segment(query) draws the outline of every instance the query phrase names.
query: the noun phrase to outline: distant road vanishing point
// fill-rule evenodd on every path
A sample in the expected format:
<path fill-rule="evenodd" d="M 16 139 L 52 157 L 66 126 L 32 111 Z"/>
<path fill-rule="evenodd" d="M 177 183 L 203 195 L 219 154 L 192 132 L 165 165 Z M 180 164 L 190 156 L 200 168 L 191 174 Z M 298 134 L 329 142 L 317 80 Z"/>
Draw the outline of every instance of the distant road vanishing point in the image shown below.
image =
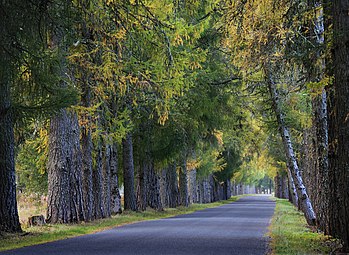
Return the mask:
<path fill-rule="evenodd" d="M 1 255 L 81 255 L 110 255 L 114 254 L 129 255 L 147 254 L 152 255 L 164 255 L 179 254 L 202 255 L 236 254 L 243 255 L 262 255 L 266 254 L 268 243 L 267 231 L 276 204 L 266 195 L 244 197 L 235 202 L 214 208 L 207 209 L 184 215 L 164 219 L 141 222 L 123 226 L 96 233 L 68 239 L 2 252 Z"/>

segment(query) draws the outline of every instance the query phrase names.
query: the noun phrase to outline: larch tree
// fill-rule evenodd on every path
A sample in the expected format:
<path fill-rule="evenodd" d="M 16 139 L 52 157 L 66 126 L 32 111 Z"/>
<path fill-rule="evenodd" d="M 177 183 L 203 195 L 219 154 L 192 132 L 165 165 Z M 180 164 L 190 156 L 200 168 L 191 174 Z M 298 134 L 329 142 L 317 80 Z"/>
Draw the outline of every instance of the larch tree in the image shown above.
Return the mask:
<path fill-rule="evenodd" d="M 344 245 L 343 249 L 349 251 L 349 186 L 348 153 L 349 149 L 348 145 L 349 133 L 348 121 L 349 75 L 348 69 L 349 65 L 349 18 L 348 13 L 349 5 L 348 1 L 340 0 L 336 0 L 332 2 L 333 36 L 333 48 L 334 82 L 333 87 L 334 91 L 333 100 L 334 105 L 331 105 L 330 121 L 335 123 L 336 128 L 328 130 L 331 132 L 329 142 L 332 150 L 330 160 L 330 177 L 335 179 L 329 180 L 336 185 L 332 186 L 333 190 L 331 198 L 333 207 L 332 210 L 337 210 L 336 215 L 332 215 L 332 223 L 330 227 L 331 231 L 330 234 L 340 238 Z"/>
<path fill-rule="evenodd" d="M 77 114 L 74 110 L 63 109 L 50 119 L 48 164 L 47 165 L 48 171 L 48 196 L 47 221 L 51 223 L 68 223 L 79 222 L 85 220 L 85 210 L 83 200 L 82 175 L 82 156 L 80 142 L 80 128 Z M 52 26 L 50 33 L 51 33 L 50 44 L 51 50 L 57 51 L 59 64 L 53 71 L 60 77 L 58 87 L 64 88 L 68 87 L 68 83 L 72 82 L 71 77 L 72 72 L 66 57 L 70 39 L 61 26 Z M 69 3 L 53 4 L 48 7 L 56 10 L 59 14 L 68 13 L 72 10 L 73 6 Z M 70 24 L 63 24 L 63 27 Z M 67 17 L 63 15 L 61 17 Z"/>
<path fill-rule="evenodd" d="M 17 1 L 2 1 L 0 5 L 2 21 L 0 26 L 2 37 L 0 45 L 1 63 L 0 69 L 1 81 L 0 117 L 1 127 L 0 142 L 3 147 L 0 151 L 0 167 L 2 184 L 0 190 L 0 231 L 11 232 L 21 231 L 18 217 L 16 197 L 15 160 L 14 124 L 16 123 L 16 128 L 26 125 L 34 118 L 46 118 L 51 114 L 57 112 L 60 108 L 68 106 L 76 101 L 76 93 L 68 87 L 64 89 L 58 87 L 55 83 L 57 76 L 51 72 L 51 68 L 55 66 L 56 57 L 54 53 L 48 49 L 46 33 L 49 26 L 47 19 L 49 15 L 48 3 L 44 1 L 31 1 L 27 2 Z"/>
<path fill-rule="evenodd" d="M 289 36 L 292 30 L 281 24 L 285 24 L 286 13 L 292 9 L 292 4 L 287 1 L 268 1 L 264 2 L 242 1 L 232 3 L 231 9 L 226 17 L 227 27 L 229 34 L 227 40 L 233 51 L 233 61 L 241 70 L 245 79 L 256 80 L 268 87 L 270 98 L 284 146 L 284 151 L 287 159 L 287 163 L 294 181 L 300 202 L 301 208 L 304 212 L 307 220 L 309 224 L 314 225 L 316 221 L 316 217 L 299 169 L 299 167 L 290 133 L 286 124 L 284 114 L 281 107 L 282 98 L 277 87 L 288 80 L 280 80 L 283 75 L 287 75 L 286 71 L 288 67 L 284 53 L 287 48 L 287 43 L 292 40 Z M 276 75 L 275 70 L 284 70 L 285 74 L 279 73 Z M 268 7 L 272 6 L 272 12 Z"/>

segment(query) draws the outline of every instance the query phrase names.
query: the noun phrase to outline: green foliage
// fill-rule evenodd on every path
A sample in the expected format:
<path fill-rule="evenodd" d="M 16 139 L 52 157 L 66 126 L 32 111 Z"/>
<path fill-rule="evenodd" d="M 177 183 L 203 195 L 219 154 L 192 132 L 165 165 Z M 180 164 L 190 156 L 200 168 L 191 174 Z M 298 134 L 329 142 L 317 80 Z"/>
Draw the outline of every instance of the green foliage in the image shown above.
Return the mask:
<path fill-rule="evenodd" d="M 58 26 L 63 24 L 64 20 L 55 20 L 56 15 L 50 16 L 50 10 L 54 13 L 57 11 L 55 4 L 50 4 L 41 0 L 27 1 L 24 2 L 15 0 L 4 2 L 1 6 L 1 15 L 4 21 L 1 25 L 3 37 L 0 43 L 1 53 L 1 59 L 0 68 L 10 77 L 12 106 L 16 123 L 20 127 L 28 124 L 33 117 L 46 117 L 55 112 L 61 108 L 77 103 L 78 95 L 67 76 L 67 85 L 64 89 L 60 85 L 60 73 L 55 72 L 59 69 L 59 64 L 61 57 L 61 53 L 48 45 L 49 40 L 48 36 L 51 24 Z M 50 24 L 47 22 L 50 17 Z"/>
<path fill-rule="evenodd" d="M 48 151 L 48 138 L 47 129 L 43 128 L 36 128 L 34 134 L 29 138 L 27 138 L 25 142 L 19 146 L 18 151 L 19 151 L 16 160 L 16 166 L 18 186 L 19 189 L 26 193 L 47 194 L 47 176 L 46 167 Z"/>

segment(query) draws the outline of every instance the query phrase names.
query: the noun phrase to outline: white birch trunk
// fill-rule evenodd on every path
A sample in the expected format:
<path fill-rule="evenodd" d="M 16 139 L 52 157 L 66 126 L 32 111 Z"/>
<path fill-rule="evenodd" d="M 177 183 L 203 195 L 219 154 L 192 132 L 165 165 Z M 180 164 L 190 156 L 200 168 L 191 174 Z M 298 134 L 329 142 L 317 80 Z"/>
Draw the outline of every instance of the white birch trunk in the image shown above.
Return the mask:
<path fill-rule="evenodd" d="M 274 110 L 276 115 L 280 133 L 281 135 L 288 163 L 288 165 L 296 187 L 301 207 L 305 215 L 307 221 L 309 225 L 315 225 L 316 219 L 315 213 L 311 202 L 308 195 L 305 187 L 303 181 L 298 165 L 295 153 L 293 147 L 290 134 L 284 120 L 284 117 L 280 105 L 280 101 L 275 82 L 272 77 L 271 73 L 268 72 L 271 70 L 266 70 L 267 77 L 269 90 L 271 97 Z"/>

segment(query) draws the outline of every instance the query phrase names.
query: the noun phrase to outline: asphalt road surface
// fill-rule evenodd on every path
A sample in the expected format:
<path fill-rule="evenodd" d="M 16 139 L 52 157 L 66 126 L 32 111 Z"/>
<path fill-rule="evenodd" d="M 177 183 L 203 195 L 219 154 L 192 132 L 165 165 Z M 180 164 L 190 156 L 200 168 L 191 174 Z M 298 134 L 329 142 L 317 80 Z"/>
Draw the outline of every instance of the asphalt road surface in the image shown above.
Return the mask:
<path fill-rule="evenodd" d="M 22 248 L 1 253 L 0 254 L 53 255 L 103 255 L 120 254 L 135 255 L 142 254 L 157 255 L 162 254 L 166 255 L 175 254 L 206 255 L 210 254 L 214 255 L 223 254 L 262 255 L 266 253 L 268 244 L 267 229 L 274 211 L 275 203 L 267 196 L 251 196 L 242 198 L 236 202 L 218 207 L 165 219 L 142 222 L 128 225 L 97 233 L 29 247 Z"/>

